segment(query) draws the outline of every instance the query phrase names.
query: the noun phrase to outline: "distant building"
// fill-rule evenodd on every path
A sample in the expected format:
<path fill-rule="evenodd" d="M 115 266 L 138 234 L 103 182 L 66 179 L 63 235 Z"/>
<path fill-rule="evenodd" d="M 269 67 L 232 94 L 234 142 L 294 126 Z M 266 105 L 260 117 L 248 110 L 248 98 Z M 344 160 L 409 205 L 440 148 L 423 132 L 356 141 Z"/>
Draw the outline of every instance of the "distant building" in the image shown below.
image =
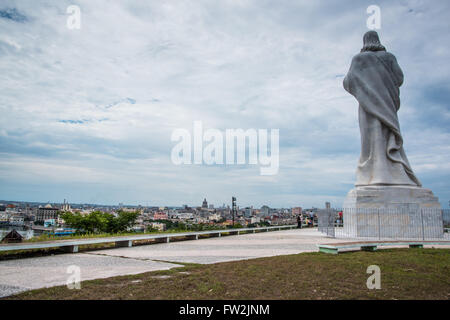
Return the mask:
<path fill-rule="evenodd" d="M 15 205 L 11 204 L 8 204 L 6 208 L 5 207 L 5 212 L 10 214 L 14 214 L 18 213 L 18 209 Z"/>
<path fill-rule="evenodd" d="M 216 213 L 214 214 L 212 214 L 207 218 L 211 221 L 220 221 L 222 218 L 220 214 Z"/>
<path fill-rule="evenodd" d="M 269 214 L 270 208 L 268 206 L 264 205 L 263 205 L 260 210 L 260 214 L 264 216 L 270 215 Z"/>
<path fill-rule="evenodd" d="M 7 224 L 9 221 L 9 215 L 5 213 L 0 213 L 0 224 Z"/>
<path fill-rule="evenodd" d="M 168 215 L 166 213 L 162 212 L 156 212 L 155 214 L 154 212 L 153 220 L 166 220 L 168 219 Z"/>
<path fill-rule="evenodd" d="M 13 230 L 6 235 L 1 241 L 2 242 L 9 243 L 20 242 L 23 240 L 23 236 L 18 233 L 14 228 Z"/>
<path fill-rule="evenodd" d="M 71 211 L 71 207 L 69 203 L 65 201 L 67 200 L 65 199 L 64 198 L 64 202 L 62 206 L 61 207 L 61 211 Z"/>
<path fill-rule="evenodd" d="M 46 219 L 44 222 L 44 227 L 46 227 L 55 226 L 56 224 L 56 220 L 54 219 Z"/>
<path fill-rule="evenodd" d="M 183 220 L 193 219 L 194 215 L 193 213 L 189 212 L 179 212 L 171 215 L 171 218 Z"/>
<path fill-rule="evenodd" d="M 35 218 L 37 222 L 44 222 L 44 221 L 49 219 L 53 219 L 58 220 L 59 210 L 58 208 L 54 208 L 49 204 L 48 203 L 45 207 L 41 207 L 37 209 L 36 217 Z"/>
<path fill-rule="evenodd" d="M 261 221 L 260 217 L 251 217 L 251 221 L 250 222 L 251 224 L 260 223 Z"/>
<path fill-rule="evenodd" d="M 242 226 L 246 226 L 248 225 L 248 221 L 244 218 L 243 217 L 239 217 L 237 220 L 237 223 L 241 224 Z"/>
<path fill-rule="evenodd" d="M 292 215 L 296 215 L 295 216 L 302 214 L 302 208 L 300 207 L 296 207 L 292 208 Z"/>
<path fill-rule="evenodd" d="M 206 198 L 203 200 L 202 207 L 202 208 L 207 209 L 208 208 L 208 204 Z"/>
<path fill-rule="evenodd" d="M 228 225 L 232 225 L 233 223 L 233 221 L 229 219 L 227 220 L 221 224 L 225 226 Z"/>
<path fill-rule="evenodd" d="M 23 226 L 24 224 L 24 217 L 20 215 L 11 215 L 9 218 L 9 223 L 12 225 L 19 226 Z"/>
<path fill-rule="evenodd" d="M 157 229 L 159 231 L 165 231 L 166 229 L 166 224 L 162 223 L 157 223 L 155 222 L 150 224 L 150 225 L 152 228 L 153 229 Z"/>

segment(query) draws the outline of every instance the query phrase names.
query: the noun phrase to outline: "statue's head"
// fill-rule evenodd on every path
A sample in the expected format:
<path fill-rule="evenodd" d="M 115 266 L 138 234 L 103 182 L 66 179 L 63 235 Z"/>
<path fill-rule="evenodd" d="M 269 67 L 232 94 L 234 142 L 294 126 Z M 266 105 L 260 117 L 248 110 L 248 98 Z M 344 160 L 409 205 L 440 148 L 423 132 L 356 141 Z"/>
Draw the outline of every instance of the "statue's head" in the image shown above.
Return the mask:
<path fill-rule="evenodd" d="M 369 31 L 364 34 L 363 42 L 364 44 L 362 50 L 361 48 L 361 52 L 374 51 L 386 51 L 386 49 L 380 42 L 378 34 L 376 31 Z"/>

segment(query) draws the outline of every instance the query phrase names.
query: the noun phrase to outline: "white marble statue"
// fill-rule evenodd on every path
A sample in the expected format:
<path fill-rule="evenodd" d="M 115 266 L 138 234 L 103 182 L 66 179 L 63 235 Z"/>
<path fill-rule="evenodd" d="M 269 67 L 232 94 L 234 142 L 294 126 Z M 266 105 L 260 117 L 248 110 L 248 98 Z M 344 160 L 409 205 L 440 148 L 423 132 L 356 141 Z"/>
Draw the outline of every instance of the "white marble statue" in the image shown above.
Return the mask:
<path fill-rule="evenodd" d="M 394 55 L 386 51 L 385 47 L 381 45 L 378 35 L 375 31 L 369 31 L 364 36 L 364 45 L 360 53 L 353 58 L 350 69 L 344 80 L 344 88 L 356 98 L 359 103 L 359 121 L 361 136 L 361 153 L 357 170 L 355 186 L 387 185 L 385 186 L 400 185 L 421 187 L 421 184 L 413 172 L 403 148 L 403 141 L 398 120 L 397 113 L 400 107 L 399 88 L 403 82 L 403 74 Z"/>

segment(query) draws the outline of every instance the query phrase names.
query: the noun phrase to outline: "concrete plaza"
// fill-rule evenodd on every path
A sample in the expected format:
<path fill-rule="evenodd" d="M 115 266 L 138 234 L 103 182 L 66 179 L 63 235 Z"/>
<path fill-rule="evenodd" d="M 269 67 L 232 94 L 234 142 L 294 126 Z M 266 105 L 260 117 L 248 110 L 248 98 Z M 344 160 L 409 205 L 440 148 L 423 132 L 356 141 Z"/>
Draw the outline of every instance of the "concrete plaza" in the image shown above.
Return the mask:
<path fill-rule="evenodd" d="M 135 274 L 158 270 L 165 270 L 180 266 L 180 263 L 192 263 L 207 264 L 256 258 L 318 251 L 317 244 L 329 244 L 351 240 L 334 239 L 326 237 L 315 229 L 294 229 L 283 231 L 277 231 L 193 240 L 92 251 L 82 253 L 57 255 L 13 260 L 0 261 L 0 297 L 6 296 L 33 289 L 64 285 L 71 274 L 67 272 L 67 268 L 74 265 L 80 267 L 82 281 L 124 275 Z"/>

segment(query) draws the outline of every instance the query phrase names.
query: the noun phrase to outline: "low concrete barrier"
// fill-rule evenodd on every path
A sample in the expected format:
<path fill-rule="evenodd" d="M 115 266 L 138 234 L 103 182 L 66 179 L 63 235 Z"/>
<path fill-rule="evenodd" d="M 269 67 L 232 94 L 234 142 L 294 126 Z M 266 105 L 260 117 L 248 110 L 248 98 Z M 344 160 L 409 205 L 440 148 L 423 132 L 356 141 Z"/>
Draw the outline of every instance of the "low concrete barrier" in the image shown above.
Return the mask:
<path fill-rule="evenodd" d="M 146 240 L 156 240 L 154 242 L 169 243 L 171 238 L 185 237 L 190 240 L 198 240 L 200 235 L 205 235 L 219 237 L 223 234 L 238 235 L 242 232 L 250 232 L 254 233 L 257 231 L 270 231 L 296 228 L 296 225 L 287 225 L 283 226 L 277 226 L 253 228 L 229 229 L 192 232 L 180 233 L 154 234 L 130 236 L 83 239 L 63 240 L 9 244 L 0 244 L 0 251 L 30 250 L 31 249 L 60 248 L 70 253 L 74 253 L 78 252 L 79 246 L 106 243 L 115 243 L 115 247 L 130 247 L 133 245 L 133 241 Z"/>
<path fill-rule="evenodd" d="M 387 241 L 383 242 L 381 241 L 367 242 L 358 242 L 339 244 L 335 244 L 331 245 L 321 244 L 317 245 L 319 249 L 319 252 L 327 253 L 336 254 L 340 253 L 339 249 L 355 249 L 364 251 L 368 251 L 372 252 L 377 250 L 377 247 L 386 246 L 409 246 L 409 248 L 423 248 L 424 245 L 450 245 L 450 241 Z"/>

